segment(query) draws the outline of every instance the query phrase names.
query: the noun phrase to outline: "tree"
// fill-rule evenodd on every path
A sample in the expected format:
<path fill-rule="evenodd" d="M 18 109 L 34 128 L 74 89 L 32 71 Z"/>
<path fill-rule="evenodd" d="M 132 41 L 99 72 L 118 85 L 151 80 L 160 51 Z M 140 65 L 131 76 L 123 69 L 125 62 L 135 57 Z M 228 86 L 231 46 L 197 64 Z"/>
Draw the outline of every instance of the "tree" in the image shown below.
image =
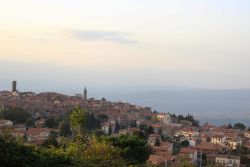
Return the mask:
<path fill-rule="evenodd" d="M 26 121 L 26 126 L 29 127 L 35 127 L 35 122 L 33 118 L 28 118 Z"/>
<path fill-rule="evenodd" d="M 132 128 L 135 127 L 136 127 L 137 123 L 136 125 L 136 121 L 133 120 L 128 122 L 128 127 Z"/>
<path fill-rule="evenodd" d="M 184 116 L 180 114 L 181 115 L 178 115 L 177 119 L 178 117 L 178 122 L 181 122 L 179 121 L 184 120 Z"/>
<path fill-rule="evenodd" d="M 189 162 L 187 161 L 182 161 L 180 165 L 180 167 L 196 167 Z"/>
<path fill-rule="evenodd" d="M 70 128 L 70 124 L 68 119 L 63 119 L 59 124 L 58 129 L 59 127 L 60 132 L 59 130 L 59 135 L 62 136 L 67 137 L 71 135 L 72 133 Z"/>
<path fill-rule="evenodd" d="M 58 126 L 58 121 L 54 119 L 56 118 L 52 117 L 47 119 L 46 118 L 45 125 L 46 127 L 51 128 L 57 128 Z"/>
<path fill-rule="evenodd" d="M 185 140 L 181 142 L 181 146 L 184 147 L 188 147 L 190 143 L 189 142 L 188 140 Z"/>
<path fill-rule="evenodd" d="M 116 120 L 115 122 L 114 133 L 119 133 L 120 127 L 118 121 Z"/>
<path fill-rule="evenodd" d="M 81 156 L 81 160 L 85 163 L 85 166 L 91 166 L 108 167 L 106 166 L 113 167 L 124 167 L 126 166 L 124 161 L 121 156 L 121 152 L 119 148 L 113 146 L 107 142 L 103 140 L 99 141 L 94 137 L 93 136 L 88 147 L 86 147 Z"/>
<path fill-rule="evenodd" d="M 59 145 L 56 139 L 57 137 L 57 132 L 53 131 L 51 131 L 48 137 L 49 138 L 45 140 L 43 144 L 44 147 L 50 147 L 51 146 L 58 147 Z"/>
<path fill-rule="evenodd" d="M 59 149 L 47 148 L 36 148 L 29 146 L 23 145 L 18 143 L 12 138 L 5 138 L 2 136 L 0 136 L 0 152 L 1 166 L 25 166 L 42 167 L 53 166 L 57 167 L 64 166 L 71 166 L 73 165 L 69 157 L 67 157 L 63 151 Z"/>
<path fill-rule="evenodd" d="M 199 121 L 198 120 L 194 120 L 192 123 L 193 126 L 198 127 L 199 127 Z"/>
<path fill-rule="evenodd" d="M 231 123 L 229 123 L 228 128 L 228 129 L 232 129 L 233 127 Z"/>
<path fill-rule="evenodd" d="M 144 125 L 140 124 L 142 125 L 139 125 L 140 130 L 144 133 L 144 138 L 147 139 L 150 133 L 151 135 L 153 132 L 153 127 Z"/>
<path fill-rule="evenodd" d="M 4 119 L 13 121 L 15 123 L 24 123 L 28 120 L 27 119 L 31 118 L 31 114 L 21 108 L 16 107 L 14 108 L 10 108 L 3 110 L 0 114 L 0 118 L 3 118 Z"/>
<path fill-rule="evenodd" d="M 134 165 L 142 163 L 146 161 L 147 160 L 150 153 L 150 151 L 146 140 L 138 137 L 139 136 L 133 135 L 122 135 L 118 137 L 110 137 L 106 139 L 113 145 L 113 146 L 118 147 L 121 149 L 121 154 L 122 156 L 125 160 L 128 166 L 129 165 Z"/>
<path fill-rule="evenodd" d="M 110 118 L 105 114 L 101 114 L 97 116 L 97 119 L 101 122 L 108 122 L 106 121 Z"/>
<path fill-rule="evenodd" d="M 84 137 L 85 133 L 85 128 L 86 116 L 87 110 L 83 109 L 79 108 L 81 107 L 77 107 L 71 112 L 70 117 L 70 122 L 71 128 L 74 132 L 75 135 L 78 136 Z"/>
<path fill-rule="evenodd" d="M 92 130 L 97 128 L 101 125 L 99 125 L 99 121 L 95 119 L 95 117 L 93 113 L 88 113 L 87 111 L 86 116 L 86 121 L 85 126 L 87 130 Z"/>
<path fill-rule="evenodd" d="M 242 155 L 241 154 L 240 159 L 241 164 L 250 165 L 250 161 L 248 157 L 246 155 Z"/>
<path fill-rule="evenodd" d="M 237 123 L 235 124 L 234 125 L 234 129 L 236 129 L 245 130 L 246 128 L 247 127 L 243 124 L 241 123 Z"/>
<path fill-rule="evenodd" d="M 154 145 L 156 146 L 160 146 L 160 140 L 157 138 L 155 141 Z"/>

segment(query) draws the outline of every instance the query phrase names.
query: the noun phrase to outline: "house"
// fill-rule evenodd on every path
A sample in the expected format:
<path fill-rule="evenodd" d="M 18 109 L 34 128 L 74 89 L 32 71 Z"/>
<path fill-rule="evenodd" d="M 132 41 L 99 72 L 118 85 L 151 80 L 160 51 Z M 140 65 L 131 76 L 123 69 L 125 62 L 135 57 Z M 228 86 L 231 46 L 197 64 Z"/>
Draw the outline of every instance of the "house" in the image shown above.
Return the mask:
<path fill-rule="evenodd" d="M 207 164 L 215 165 L 216 159 L 216 155 L 218 154 L 206 154 L 206 158 Z"/>
<path fill-rule="evenodd" d="M 162 113 L 164 112 L 160 113 L 157 113 L 156 117 L 160 122 L 165 124 L 168 125 L 170 124 L 171 120 L 171 118 L 169 114 L 167 113 Z"/>
<path fill-rule="evenodd" d="M 158 139 L 160 143 L 161 139 L 161 136 L 157 134 L 150 134 L 148 138 L 148 143 L 149 145 L 154 146 L 157 139 Z"/>
<path fill-rule="evenodd" d="M 160 167 L 173 166 L 173 165 L 175 162 L 176 157 L 174 156 L 168 156 L 164 157 L 151 154 L 148 159 L 147 162 L 148 165 L 151 166 L 156 166 Z"/>
<path fill-rule="evenodd" d="M 41 128 L 45 126 L 45 121 L 47 120 L 43 119 L 40 119 L 35 121 L 35 125 L 37 128 Z"/>
<path fill-rule="evenodd" d="M 173 150 L 173 144 L 169 142 L 160 142 L 160 146 L 151 146 L 152 153 L 155 155 L 165 157 L 172 154 Z"/>
<path fill-rule="evenodd" d="M 27 131 L 27 137 L 28 141 L 39 140 L 43 140 L 47 139 L 51 131 L 59 131 L 55 129 L 45 128 L 29 128 Z"/>
<path fill-rule="evenodd" d="M 201 142 L 201 143 L 193 147 L 195 149 L 200 153 L 200 152 L 208 154 L 218 153 L 218 152 L 222 151 L 222 146 L 217 144 L 214 144 L 210 142 Z"/>
<path fill-rule="evenodd" d="M 26 135 L 26 125 L 24 124 L 18 124 L 14 125 L 14 130 L 12 134 L 13 136 L 17 137 L 21 137 Z"/>
<path fill-rule="evenodd" d="M 157 134 L 161 133 L 161 125 L 157 124 L 152 124 L 151 126 L 153 129 L 153 133 Z"/>
<path fill-rule="evenodd" d="M 218 144 L 222 146 L 226 146 L 225 145 L 226 136 L 221 134 L 215 134 L 211 136 L 211 143 L 216 144 Z"/>
<path fill-rule="evenodd" d="M 13 126 L 13 122 L 9 120 L 0 120 L 0 127 L 6 127 Z"/>
<path fill-rule="evenodd" d="M 199 135 L 199 132 L 190 128 L 183 128 L 183 129 L 179 131 L 174 135 L 177 136 L 184 136 L 185 140 L 194 140 L 198 139 Z"/>
<path fill-rule="evenodd" d="M 106 134 L 110 134 L 111 132 L 111 127 L 110 123 L 106 122 L 105 123 L 101 123 L 101 127 L 102 131 Z"/>
<path fill-rule="evenodd" d="M 181 160 L 185 160 L 195 165 L 197 164 L 197 150 L 192 148 L 182 148 L 180 151 L 179 155 L 178 153 L 178 158 Z"/>
<path fill-rule="evenodd" d="M 199 138 L 201 142 L 209 142 L 210 140 L 210 138 L 208 134 L 204 133 L 203 134 L 201 131 L 200 136 Z"/>
<path fill-rule="evenodd" d="M 227 155 L 223 155 L 217 154 L 215 159 L 215 163 L 218 165 L 222 165 L 226 167 L 240 167 L 240 157 L 238 156 Z"/>
<path fill-rule="evenodd" d="M 207 122 L 207 123 L 204 124 L 200 129 L 200 130 L 204 132 L 208 132 L 214 129 L 216 127 L 212 125 Z"/>
<path fill-rule="evenodd" d="M 173 138 L 176 132 L 176 130 L 177 132 L 179 128 L 175 126 L 172 125 L 172 123 L 169 125 L 163 125 L 162 128 L 162 133 L 161 133 L 163 136 Z"/>

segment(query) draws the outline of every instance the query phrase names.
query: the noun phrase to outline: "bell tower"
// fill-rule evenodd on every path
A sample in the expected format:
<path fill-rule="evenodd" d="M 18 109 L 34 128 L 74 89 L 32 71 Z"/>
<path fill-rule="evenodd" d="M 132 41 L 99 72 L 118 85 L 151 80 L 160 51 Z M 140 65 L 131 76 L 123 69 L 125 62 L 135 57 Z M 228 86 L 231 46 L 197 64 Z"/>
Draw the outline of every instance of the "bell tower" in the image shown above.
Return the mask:
<path fill-rule="evenodd" d="M 87 100 L 87 90 L 85 85 L 84 92 L 84 100 Z"/>

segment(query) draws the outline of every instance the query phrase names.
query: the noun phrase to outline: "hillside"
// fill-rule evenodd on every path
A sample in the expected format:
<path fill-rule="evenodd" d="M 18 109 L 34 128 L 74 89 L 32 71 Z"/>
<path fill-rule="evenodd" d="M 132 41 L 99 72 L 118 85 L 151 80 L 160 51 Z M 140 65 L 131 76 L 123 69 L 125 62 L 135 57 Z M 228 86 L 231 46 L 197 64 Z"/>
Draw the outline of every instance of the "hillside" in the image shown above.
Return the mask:
<path fill-rule="evenodd" d="M 158 111 L 161 111 L 179 114 L 179 113 L 184 114 L 190 113 L 194 115 L 202 121 L 209 121 L 217 124 L 233 122 L 238 122 L 240 121 L 249 124 L 250 116 L 250 89 L 220 90 L 190 90 L 176 89 L 174 90 L 148 91 L 144 91 L 133 93 L 104 93 L 103 97 L 104 96 L 111 100 L 116 101 L 124 101 L 144 106 L 149 106 Z M 98 94 L 95 95 L 98 96 Z"/>

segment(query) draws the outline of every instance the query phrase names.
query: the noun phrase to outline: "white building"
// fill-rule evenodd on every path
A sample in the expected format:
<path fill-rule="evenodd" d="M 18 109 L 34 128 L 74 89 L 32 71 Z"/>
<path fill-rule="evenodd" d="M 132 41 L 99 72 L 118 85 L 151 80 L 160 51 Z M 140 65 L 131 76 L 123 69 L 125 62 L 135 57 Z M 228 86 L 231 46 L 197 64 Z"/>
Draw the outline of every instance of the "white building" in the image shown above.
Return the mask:
<path fill-rule="evenodd" d="M 105 134 L 109 134 L 111 129 L 111 127 L 109 123 L 107 121 L 105 124 L 104 122 L 101 126 L 102 130 Z"/>
<path fill-rule="evenodd" d="M 169 114 L 167 113 L 157 113 L 156 118 L 157 116 L 157 118 L 160 122 L 165 124 L 168 125 L 170 124 L 171 120 L 171 118 Z"/>
<path fill-rule="evenodd" d="M 174 135 L 177 136 L 182 136 L 187 140 L 194 140 L 198 138 L 199 136 L 199 132 L 195 130 L 191 129 L 183 129 L 179 131 Z"/>
<path fill-rule="evenodd" d="M 220 154 L 217 155 L 215 160 L 216 164 L 221 165 L 227 167 L 240 167 L 240 158 L 239 156 L 223 155 L 218 155 Z"/>
<path fill-rule="evenodd" d="M 0 120 L 0 127 L 11 126 L 13 126 L 13 122 L 9 120 Z"/>
<path fill-rule="evenodd" d="M 218 144 L 222 146 L 225 146 L 226 136 L 224 135 L 213 135 L 211 138 L 211 143 L 216 144 Z"/>

